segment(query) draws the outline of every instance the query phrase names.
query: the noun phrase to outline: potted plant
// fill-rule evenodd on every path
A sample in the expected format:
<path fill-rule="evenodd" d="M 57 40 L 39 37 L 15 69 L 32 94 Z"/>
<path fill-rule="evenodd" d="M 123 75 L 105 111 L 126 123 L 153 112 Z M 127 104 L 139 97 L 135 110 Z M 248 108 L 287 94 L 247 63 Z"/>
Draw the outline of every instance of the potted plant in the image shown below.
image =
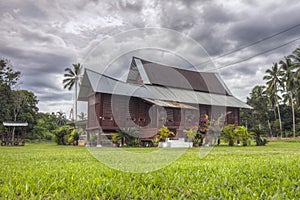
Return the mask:
<path fill-rule="evenodd" d="M 166 138 L 168 138 L 170 136 L 175 134 L 167 128 L 169 127 L 163 126 L 159 131 L 158 136 L 159 134 L 160 141 L 165 142 Z"/>
<path fill-rule="evenodd" d="M 200 139 L 199 138 L 195 138 L 193 142 L 194 147 L 199 147 Z"/>

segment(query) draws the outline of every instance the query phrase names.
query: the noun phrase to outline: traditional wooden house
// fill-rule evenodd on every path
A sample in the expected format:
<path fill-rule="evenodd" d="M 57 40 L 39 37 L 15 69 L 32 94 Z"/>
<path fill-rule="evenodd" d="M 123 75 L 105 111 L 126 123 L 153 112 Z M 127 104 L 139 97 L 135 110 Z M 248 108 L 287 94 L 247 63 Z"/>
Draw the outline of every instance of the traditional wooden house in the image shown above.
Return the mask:
<path fill-rule="evenodd" d="M 88 102 L 88 122 L 87 129 L 88 141 L 90 134 L 96 134 L 98 138 L 97 144 L 101 146 L 101 136 L 108 132 L 113 132 L 125 127 L 135 127 L 139 129 L 140 133 L 140 138 L 143 140 L 151 139 L 162 125 L 166 125 L 171 130 L 175 133 L 175 137 L 183 137 L 183 130 L 195 125 L 199 123 L 199 119 L 207 115 L 212 119 L 216 118 L 222 114 L 227 113 L 226 119 L 226 123 L 239 124 L 239 108 L 251 108 L 249 106 L 233 96 L 217 73 L 199 72 L 167 66 L 148 61 L 133 56 L 131 63 L 127 79 L 126 81 L 121 81 L 97 72 L 87 69 L 85 71 L 78 98 L 79 100 Z"/>

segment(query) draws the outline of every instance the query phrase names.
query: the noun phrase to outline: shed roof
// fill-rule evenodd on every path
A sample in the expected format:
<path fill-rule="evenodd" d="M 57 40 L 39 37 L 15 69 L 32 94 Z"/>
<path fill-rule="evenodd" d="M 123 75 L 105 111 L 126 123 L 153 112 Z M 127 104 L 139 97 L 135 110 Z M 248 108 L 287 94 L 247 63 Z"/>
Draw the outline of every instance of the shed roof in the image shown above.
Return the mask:
<path fill-rule="evenodd" d="M 87 101 L 90 91 L 96 92 L 119 95 L 130 96 L 142 98 L 154 99 L 166 101 L 173 101 L 181 103 L 196 104 L 210 105 L 219 106 L 236 107 L 243 108 L 251 108 L 250 106 L 243 102 L 233 96 L 221 94 L 216 94 L 210 93 L 179 88 L 170 87 L 166 87 L 155 85 L 148 84 L 142 85 L 134 84 L 121 81 L 115 79 L 101 74 L 88 69 L 86 69 L 84 74 L 82 83 L 80 88 L 79 95 L 78 99 L 82 101 Z"/>
<path fill-rule="evenodd" d="M 3 122 L 4 127 L 5 126 L 16 127 L 23 127 L 28 126 L 28 123 L 26 122 Z"/>

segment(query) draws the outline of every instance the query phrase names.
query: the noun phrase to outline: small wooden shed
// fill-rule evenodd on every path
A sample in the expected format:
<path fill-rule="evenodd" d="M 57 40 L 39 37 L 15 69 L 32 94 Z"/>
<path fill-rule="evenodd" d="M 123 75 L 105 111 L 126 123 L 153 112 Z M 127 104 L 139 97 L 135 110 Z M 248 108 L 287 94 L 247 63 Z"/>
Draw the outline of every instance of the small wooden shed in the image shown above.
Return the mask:
<path fill-rule="evenodd" d="M 14 145 L 15 146 L 19 145 L 24 146 L 25 144 L 26 126 L 27 128 L 28 124 L 27 122 L 3 122 L 2 138 L 1 145 L 2 146 Z"/>

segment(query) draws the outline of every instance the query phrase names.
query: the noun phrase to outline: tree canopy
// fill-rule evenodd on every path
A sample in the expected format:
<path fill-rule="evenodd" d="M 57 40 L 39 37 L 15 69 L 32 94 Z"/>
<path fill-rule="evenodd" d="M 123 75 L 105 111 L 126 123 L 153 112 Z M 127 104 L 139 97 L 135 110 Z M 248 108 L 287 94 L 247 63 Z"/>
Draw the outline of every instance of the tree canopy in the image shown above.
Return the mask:
<path fill-rule="evenodd" d="M 291 136 L 296 137 L 300 131 L 300 47 L 288 55 L 277 63 L 274 63 L 271 68 L 267 69 L 263 78 L 266 82 L 266 85 L 255 86 L 247 99 L 247 103 L 253 107 L 253 110 L 242 110 L 241 115 L 241 119 L 242 123 L 253 129 L 260 128 L 272 136 L 279 136 L 284 137 Z"/>

